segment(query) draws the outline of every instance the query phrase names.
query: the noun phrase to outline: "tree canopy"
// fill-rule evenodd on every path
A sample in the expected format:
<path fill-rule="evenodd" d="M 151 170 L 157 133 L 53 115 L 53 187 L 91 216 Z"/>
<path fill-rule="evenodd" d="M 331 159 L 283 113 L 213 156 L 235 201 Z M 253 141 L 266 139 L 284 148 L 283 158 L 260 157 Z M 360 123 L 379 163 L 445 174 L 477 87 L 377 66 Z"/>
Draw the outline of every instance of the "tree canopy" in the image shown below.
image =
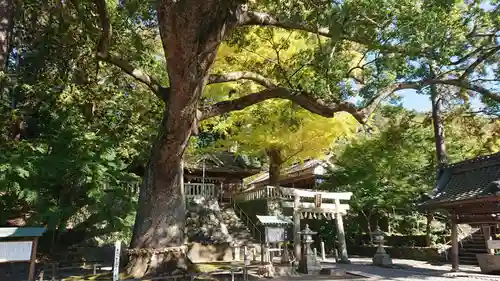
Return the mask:
<path fill-rule="evenodd" d="M 353 197 L 350 202 L 353 218 L 361 218 L 361 229 L 367 232 L 373 230 L 372 223 L 376 220 L 387 219 L 395 221 L 394 215 L 413 216 L 417 211 L 417 204 L 423 200 L 434 188 L 436 180 L 434 170 L 437 163 L 433 145 L 434 141 L 434 136 L 429 116 L 419 113 L 409 112 L 399 107 L 386 107 L 377 115 L 378 125 L 371 133 L 360 137 L 346 145 L 332 160 L 336 166 L 329 174 L 329 178 L 321 187 L 329 190 L 353 192 Z M 496 125 L 489 120 L 482 117 L 467 117 L 467 123 L 455 116 L 462 108 L 456 108 L 446 114 L 456 118 L 443 118 L 447 132 L 448 153 L 452 162 L 459 161 L 480 155 L 499 151 L 499 141 L 486 141 L 496 134 Z"/>

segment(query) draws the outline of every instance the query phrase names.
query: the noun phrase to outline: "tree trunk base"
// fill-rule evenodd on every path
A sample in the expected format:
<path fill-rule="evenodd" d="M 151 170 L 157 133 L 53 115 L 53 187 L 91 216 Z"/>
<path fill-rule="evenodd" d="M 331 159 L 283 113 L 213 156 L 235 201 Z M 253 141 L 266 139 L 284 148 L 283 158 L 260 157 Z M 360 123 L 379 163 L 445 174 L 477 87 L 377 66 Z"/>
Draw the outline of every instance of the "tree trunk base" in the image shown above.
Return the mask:
<path fill-rule="evenodd" d="M 173 248 L 171 249 L 154 250 L 150 249 L 136 249 L 128 251 L 129 257 L 129 261 L 126 267 L 126 274 L 131 277 L 135 278 L 148 277 L 153 277 L 169 275 L 183 275 L 188 273 L 192 273 L 197 271 L 193 263 L 191 262 L 183 248 Z"/>

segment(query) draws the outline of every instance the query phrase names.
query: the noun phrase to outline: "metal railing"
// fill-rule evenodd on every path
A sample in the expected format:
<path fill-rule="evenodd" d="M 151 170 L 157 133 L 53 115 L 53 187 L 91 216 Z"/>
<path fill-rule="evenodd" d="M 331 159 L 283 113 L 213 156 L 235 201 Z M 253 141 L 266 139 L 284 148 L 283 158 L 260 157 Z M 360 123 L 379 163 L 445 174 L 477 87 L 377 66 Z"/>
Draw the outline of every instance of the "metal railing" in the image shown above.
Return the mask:
<path fill-rule="evenodd" d="M 257 234 L 259 244 L 262 244 L 263 239 L 262 234 L 262 233 L 255 224 L 252 220 L 243 210 L 233 199 L 231 202 L 234 211 L 237 216 L 238 216 L 251 232 L 253 238 L 257 237 L 256 236 Z"/>

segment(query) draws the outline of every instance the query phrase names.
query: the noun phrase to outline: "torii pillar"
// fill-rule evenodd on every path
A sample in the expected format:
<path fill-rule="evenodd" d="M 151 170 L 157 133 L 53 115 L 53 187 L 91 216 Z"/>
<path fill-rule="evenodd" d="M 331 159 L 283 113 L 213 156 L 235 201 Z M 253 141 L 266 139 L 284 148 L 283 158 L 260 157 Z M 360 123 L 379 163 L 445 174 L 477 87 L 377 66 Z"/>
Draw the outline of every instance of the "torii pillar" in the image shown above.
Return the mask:
<path fill-rule="evenodd" d="M 349 259 L 348 258 L 347 247 L 344 228 L 342 215 L 340 211 L 340 199 L 336 198 L 335 201 L 336 214 L 335 212 L 338 233 L 337 233 L 339 245 L 339 254 L 340 258 L 339 262 L 344 263 L 350 263 Z"/>
<path fill-rule="evenodd" d="M 301 238 L 299 233 L 301 232 L 300 225 L 300 196 L 296 191 L 294 194 L 294 203 L 293 208 L 294 206 L 293 215 L 293 226 L 294 248 L 294 253 L 296 261 L 300 261 L 301 257 Z"/>

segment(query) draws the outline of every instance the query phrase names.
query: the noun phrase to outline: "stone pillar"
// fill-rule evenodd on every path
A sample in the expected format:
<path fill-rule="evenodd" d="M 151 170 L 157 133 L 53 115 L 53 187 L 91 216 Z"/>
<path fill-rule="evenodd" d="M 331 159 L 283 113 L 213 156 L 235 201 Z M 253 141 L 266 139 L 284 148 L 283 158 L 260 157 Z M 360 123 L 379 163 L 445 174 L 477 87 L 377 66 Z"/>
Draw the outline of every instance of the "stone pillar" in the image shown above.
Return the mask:
<path fill-rule="evenodd" d="M 458 234 L 458 227 L 455 215 L 452 215 L 451 224 L 451 243 L 452 245 L 451 250 L 452 270 L 453 271 L 455 272 L 459 270 L 459 263 Z"/>
<path fill-rule="evenodd" d="M 234 245 L 234 261 L 240 261 L 240 245 L 236 243 Z"/>
<path fill-rule="evenodd" d="M 346 243 L 345 234 L 342 215 L 340 212 L 340 199 L 335 199 L 336 215 L 336 219 L 338 234 L 339 250 L 340 262 L 346 263 L 350 263 L 348 256 Z"/>
<path fill-rule="evenodd" d="M 489 254 L 494 254 L 495 252 L 495 250 L 493 249 L 488 249 L 488 241 L 491 240 L 492 240 L 491 233 L 491 226 L 488 224 L 483 224 L 482 223 L 481 228 L 483 235 L 483 237 L 485 241 L 485 245 L 488 250 L 487 250 Z"/>
<path fill-rule="evenodd" d="M 300 223 L 300 211 L 299 213 L 300 205 L 300 197 L 297 193 L 294 196 L 294 203 L 293 224 L 294 224 L 293 228 L 294 242 L 294 253 L 296 261 L 300 261 L 301 257 L 301 238 L 299 233 L 301 232 Z"/>
<path fill-rule="evenodd" d="M 320 245 L 321 249 L 322 260 L 324 261 L 326 260 L 325 245 L 324 241 L 321 241 Z"/>

